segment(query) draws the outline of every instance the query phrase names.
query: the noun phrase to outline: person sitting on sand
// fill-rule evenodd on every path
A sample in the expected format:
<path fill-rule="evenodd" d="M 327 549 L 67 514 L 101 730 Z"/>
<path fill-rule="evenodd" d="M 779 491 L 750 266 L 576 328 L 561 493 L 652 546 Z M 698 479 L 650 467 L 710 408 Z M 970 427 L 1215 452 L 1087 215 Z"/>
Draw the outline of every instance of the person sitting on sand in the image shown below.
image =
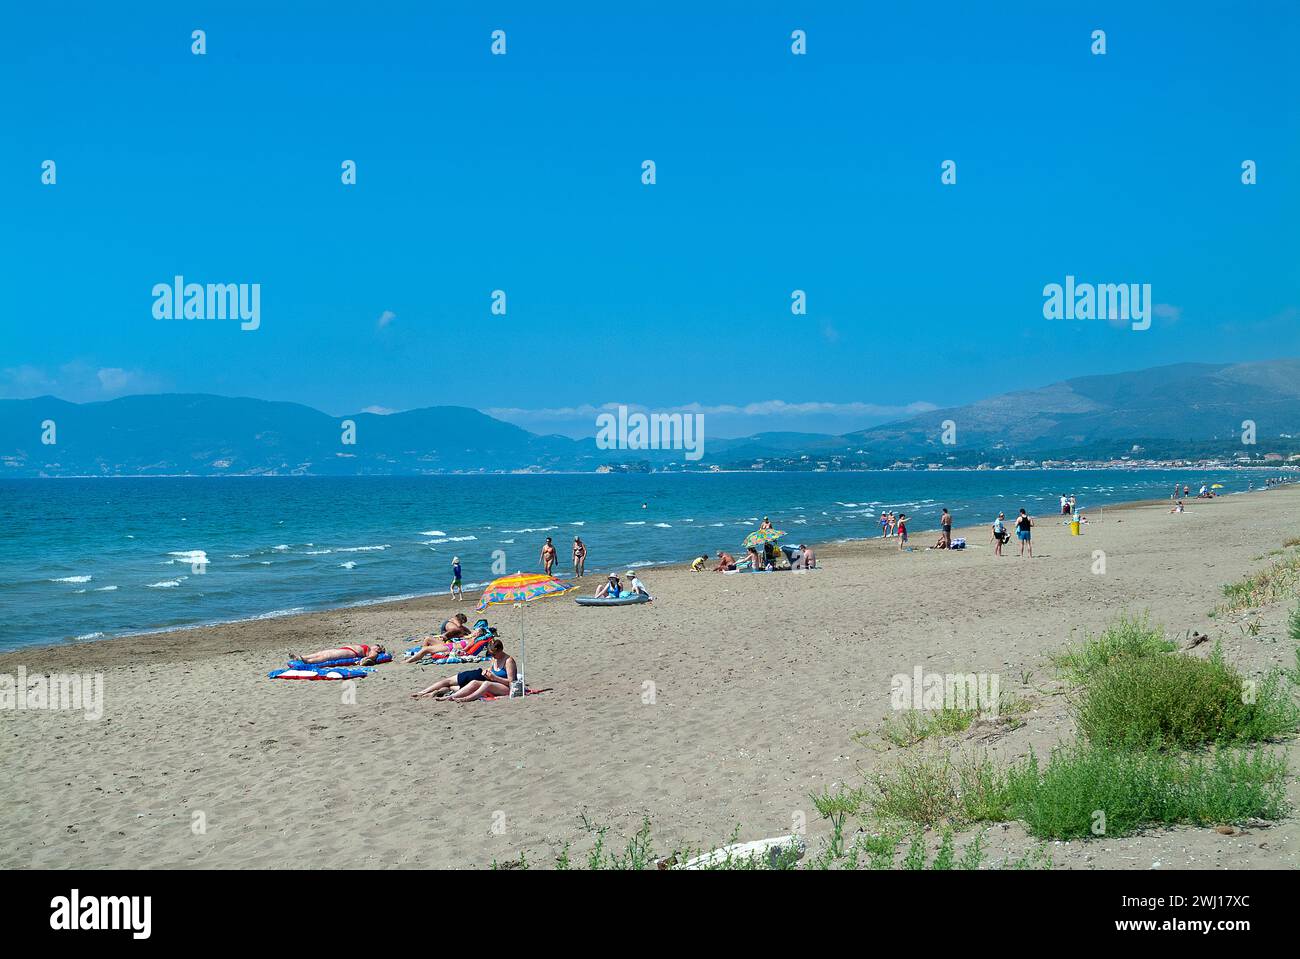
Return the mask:
<path fill-rule="evenodd" d="M 1169 512 L 1172 513 L 1184 513 L 1184 504 L 1181 499 L 1177 501 L 1176 506 L 1172 507 Z"/>
<path fill-rule="evenodd" d="M 704 570 L 704 565 L 710 558 L 709 554 L 705 553 L 697 557 L 692 563 L 690 569 L 694 572 L 699 572 Z"/>
<path fill-rule="evenodd" d="M 814 552 L 811 547 L 801 543 L 798 548 L 797 558 L 792 563 L 792 569 L 802 569 L 804 570 L 816 568 L 816 560 Z"/>
<path fill-rule="evenodd" d="M 374 666 L 379 656 L 387 651 L 383 645 L 356 644 L 326 649 L 302 657 L 290 652 L 289 657 L 290 662 L 299 661 L 311 665 L 347 659 L 358 659 L 357 666 Z"/>
<path fill-rule="evenodd" d="M 431 698 L 437 700 L 464 702 L 480 699 L 485 695 L 509 696 L 511 684 L 518 678 L 518 668 L 514 658 L 506 654 L 501 640 L 495 639 L 490 642 L 488 651 L 494 662 L 490 669 L 481 668 L 462 671 L 453 676 L 440 679 L 425 689 L 411 695 L 412 698 Z"/>
<path fill-rule="evenodd" d="M 488 632 L 486 621 L 480 621 L 483 625 L 472 630 L 468 625 L 468 616 L 463 613 L 458 613 L 441 624 L 438 633 L 419 637 L 420 648 L 403 660 L 403 664 L 410 664 L 438 652 L 446 652 L 450 655 L 456 654 L 457 646 L 463 651 L 470 641 L 480 638 Z"/>
<path fill-rule="evenodd" d="M 736 564 L 738 569 L 742 565 L 747 564 L 751 570 L 760 570 L 764 567 L 762 557 L 753 546 L 747 547 L 747 558 Z"/>
<path fill-rule="evenodd" d="M 737 565 L 735 558 L 725 551 L 720 551 L 718 557 L 718 564 L 713 571 L 731 571 L 735 570 Z"/>
<path fill-rule="evenodd" d="M 634 571 L 630 570 L 626 573 L 629 585 L 628 596 L 643 595 L 650 601 L 654 600 L 648 590 L 636 575 Z"/>
<path fill-rule="evenodd" d="M 598 588 L 595 594 L 595 598 L 618 598 L 621 591 L 621 584 L 617 574 L 611 573 L 608 577 L 607 581 Z"/>

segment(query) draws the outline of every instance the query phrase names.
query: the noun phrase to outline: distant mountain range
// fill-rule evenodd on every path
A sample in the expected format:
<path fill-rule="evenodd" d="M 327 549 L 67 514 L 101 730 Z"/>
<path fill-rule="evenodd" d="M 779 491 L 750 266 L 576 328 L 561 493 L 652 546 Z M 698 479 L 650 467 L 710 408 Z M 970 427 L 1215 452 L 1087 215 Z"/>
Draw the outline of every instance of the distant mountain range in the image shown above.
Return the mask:
<path fill-rule="evenodd" d="M 363 413 L 338 418 L 299 404 L 197 394 L 142 395 L 80 405 L 50 397 L 0 401 L 0 477 L 195 474 L 415 475 L 424 473 L 534 470 L 591 472 L 597 469 L 706 468 L 834 469 L 882 467 L 897 463 L 963 465 L 1010 463 L 1018 458 L 1112 458 L 1138 451 L 1145 457 L 1300 451 L 1300 359 L 1236 364 L 1181 364 L 1134 372 L 1078 378 L 1035 389 L 1004 393 L 964 406 L 934 411 L 842 436 L 801 433 L 765 433 L 738 439 L 710 439 L 706 427 L 703 459 L 689 463 L 680 451 L 600 450 L 594 440 L 538 435 L 466 407 L 433 407 L 386 415 Z M 1241 444 L 1244 420 L 1256 423 L 1257 446 Z M 349 420 L 355 442 L 347 442 Z"/>

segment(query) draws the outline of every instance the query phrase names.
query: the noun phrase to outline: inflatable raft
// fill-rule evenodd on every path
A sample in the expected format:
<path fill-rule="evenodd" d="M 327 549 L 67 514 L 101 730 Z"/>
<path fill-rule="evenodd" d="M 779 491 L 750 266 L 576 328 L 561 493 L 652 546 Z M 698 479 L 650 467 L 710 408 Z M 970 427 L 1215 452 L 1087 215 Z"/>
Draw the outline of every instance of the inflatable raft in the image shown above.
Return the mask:
<path fill-rule="evenodd" d="M 611 607 L 634 605 L 651 601 L 650 597 L 644 594 L 639 593 L 629 596 L 623 596 L 616 598 L 585 596 L 576 597 L 575 602 L 581 606 Z"/>

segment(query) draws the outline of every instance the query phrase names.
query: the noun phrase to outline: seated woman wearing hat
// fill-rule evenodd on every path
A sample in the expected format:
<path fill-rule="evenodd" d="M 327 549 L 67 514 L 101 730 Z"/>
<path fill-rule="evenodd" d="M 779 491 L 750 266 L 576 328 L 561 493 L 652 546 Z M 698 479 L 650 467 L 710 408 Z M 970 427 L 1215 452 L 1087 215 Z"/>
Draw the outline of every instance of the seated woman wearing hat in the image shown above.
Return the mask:
<path fill-rule="evenodd" d="M 617 598 L 620 596 L 621 586 L 620 580 L 616 574 L 610 573 L 606 582 L 601 585 L 597 590 L 595 594 L 595 598 Z"/>

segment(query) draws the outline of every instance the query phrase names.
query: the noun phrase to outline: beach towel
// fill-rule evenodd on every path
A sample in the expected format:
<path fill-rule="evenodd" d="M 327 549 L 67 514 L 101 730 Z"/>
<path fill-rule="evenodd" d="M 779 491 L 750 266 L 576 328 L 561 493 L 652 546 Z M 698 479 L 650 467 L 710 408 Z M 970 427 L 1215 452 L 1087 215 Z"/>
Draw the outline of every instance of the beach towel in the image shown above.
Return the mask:
<path fill-rule="evenodd" d="M 289 668 L 295 670 L 311 670 L 319 668 L 328 668 L 342 666 L 353 666 L 361 661 L 361 657 L 352 657 L 325 661 L 320 663 L 309 664 L 301 660 L 291 660 L 287 663 Z M 376 660 L 376 664 L 391 662 L 392 656 L 388 653 L 383 653 Z"/>
<path fill-rule="evenodd" d="M 525 694 L 527 696 L 537 695 L 546 692 L 551 691 L 551 688 L 535 689 L 530 687 L 526 689 Z M 480 698 L 480 701 L 492 701 L 498 699 L 509 699 L 508 695 L 504 696 L 500 696 L 492 694 L 486 694 Z"/>
<path fill-rule="evenodd" d="M 285 668 L 273 670 L 267 676 L 272 679 L 299 680 L 340 680 L 360 678 L 364 678 L 373 672 L 372 668 L 364 667 L 360 668 L 348 667 L 309 667 L 305 669 L 297 669 Z"/>
<path fill-rule="evenodd" d="M 489 662 L 492 658 L 489 654 L 484 654 L 473 656 L 449 656 L 435 654 L 431 657 L 426 657 L 420 660 L 417 665 L 429 664 L 444 665 Z M 407 650 L 406 654 L 408 657 L 418 652 L 421 647 L 416 646 Z"/>
<path fill-rule="evenodd" d="M 458 663 L 483 662 L 492 658 L 486 652 L 486 648 L 495 635 L 495 630 L 487 636 L 482 637 L 469 644 L 460 656 L 451 656 L 445 651 L 436 652 L 420 661 L 422 662 L 431 661 L 435 663 Z M 408 657 L 419 651 L 422 646 L 409 647 L 406 653 Z M 407 642 L 415 638 L 408 637 Z"/>

